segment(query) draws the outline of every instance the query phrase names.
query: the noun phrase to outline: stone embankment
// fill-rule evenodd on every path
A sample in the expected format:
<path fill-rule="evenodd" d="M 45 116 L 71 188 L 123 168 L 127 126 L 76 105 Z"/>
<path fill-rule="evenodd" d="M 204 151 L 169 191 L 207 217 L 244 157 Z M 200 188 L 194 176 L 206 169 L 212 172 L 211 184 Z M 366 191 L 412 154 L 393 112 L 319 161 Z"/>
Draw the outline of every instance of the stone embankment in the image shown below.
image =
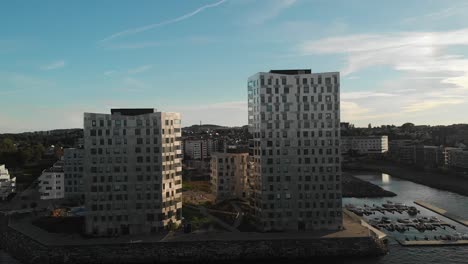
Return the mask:
<path fill-rule="evenodd" d="M 397 195 L 392 192 L 385 190 L 378 186 L 367 181 L 362 180 L 355 177 L 347 173 L 343 173 L 343 178 L 342 182 L 343 190 L 343 194 L 342 192 L 343 197 L 353 197 L 357 198 L 370 197 L 393 197 Z"/>
<path fill-rule="evenodd" d="M 324 235 L 310 235 L 302 233 L 286 233 L 272 234 L 254 233 L 250 234 L 226 232 L 221 234 L 212 234 L 206 237 L 193 235 L 178 238 L 155 242 L 93 244 L 88 241 L 78 241 L 74 244 L 66 243 L 47 243 L 31 237 L 8 225 L 8 218 L 0 215 L 0 245 L 2 249 L 23 263 L 59 264 L 66 263 L 74 264 L 83 263 L 109 264 L 124 263 L 199 263 L 229 261 L 248 261 L 290 259 L 295 260 L 328 257 L 375 256 L 385 254 L 387 250 L 387 239 L 381 239 L 370 230 L 355 222 L 351 223 L 348 231 L 329 232 Z"/>

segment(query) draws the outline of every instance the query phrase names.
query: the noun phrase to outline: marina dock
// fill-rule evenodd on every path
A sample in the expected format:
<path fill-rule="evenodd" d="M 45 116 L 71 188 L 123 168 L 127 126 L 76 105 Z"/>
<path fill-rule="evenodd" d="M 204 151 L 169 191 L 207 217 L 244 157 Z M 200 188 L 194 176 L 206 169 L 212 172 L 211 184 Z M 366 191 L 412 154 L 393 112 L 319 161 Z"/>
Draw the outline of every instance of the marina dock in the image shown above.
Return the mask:
<path fill-rule="evenodd" d="M 414 203 L 418 205 L 434 212 L 452 220 L 458 223 L 468 227 L 468 220 L 462 219 L 462 218 L 443 209 L 422 201 L 414 201 Z"/>
<path fill-rule="evenodd" d="M 468 240 L 454 240 L 450 241 L 446 240 L 419 240 L 407 241 L 397 240 L 400 245 L 405 246 L 460 246 L 464 245 L 464 246 L 468 245 Z"/>

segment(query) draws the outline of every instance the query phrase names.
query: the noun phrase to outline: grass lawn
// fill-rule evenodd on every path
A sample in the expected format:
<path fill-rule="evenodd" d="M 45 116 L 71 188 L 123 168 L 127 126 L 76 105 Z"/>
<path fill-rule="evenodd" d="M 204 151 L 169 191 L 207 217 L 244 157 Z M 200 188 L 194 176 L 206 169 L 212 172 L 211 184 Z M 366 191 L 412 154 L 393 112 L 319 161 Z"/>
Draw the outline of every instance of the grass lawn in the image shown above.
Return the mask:
<path fill-rule="evenodd" d="M 191 190 L 192 191 L 199 191 L 209 193 L 211 193 L 211 183 L 208 181 L 183 181 L 182 184 L 182 190 L 185 191 Z"/>

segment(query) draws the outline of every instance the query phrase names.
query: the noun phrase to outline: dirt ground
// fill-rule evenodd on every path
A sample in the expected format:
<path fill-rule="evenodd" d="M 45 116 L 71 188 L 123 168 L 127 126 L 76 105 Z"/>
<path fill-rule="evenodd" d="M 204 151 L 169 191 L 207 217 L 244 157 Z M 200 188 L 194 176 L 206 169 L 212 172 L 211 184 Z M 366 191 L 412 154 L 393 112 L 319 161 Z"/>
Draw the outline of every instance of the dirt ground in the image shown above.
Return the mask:
<path fill-rule="evenodd" d="M 211 192 L 211 185 L 209 181 L 187 181 L 183 183 L 183 190 L 182 194 L 183 202 L 185 203 L 198 205 L 199 204 L 214 203 L 215 199 L 214 195 Z"/>

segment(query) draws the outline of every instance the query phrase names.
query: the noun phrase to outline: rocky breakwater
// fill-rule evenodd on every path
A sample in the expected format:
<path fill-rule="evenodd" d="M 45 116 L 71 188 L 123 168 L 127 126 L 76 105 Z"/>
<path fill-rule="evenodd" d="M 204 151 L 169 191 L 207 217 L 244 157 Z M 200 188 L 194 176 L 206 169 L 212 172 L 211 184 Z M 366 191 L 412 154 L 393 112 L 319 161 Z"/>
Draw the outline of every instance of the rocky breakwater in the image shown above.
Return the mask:
<path fill-rule="evenodd" d="M 311 232 L 258 233 L 230 232 L 199 234 L 188 234 L 178 233 L 170 238 L 157 242 L 148 242 L 144 239 L 136 243 L 114 243 L 96 244 L 90 239 L 77 239 L 72 241 L 44 239 L 29 236 L 7 225 L 2 227 L 0 235 L 0 244 L 5 251 L 23 263 L 66 264 L 91 263 L 101 264 L 128 263 L 192 263 L 230 261 L 284 260 L 315 259 L 319 257 L 348 257 L 371 256 L 385 254 L 387 250 L 386 240 L 380 238 L 358 221 L 344 214 L 344 230 L 331 232 L 327 231 Z M 51 236 L 55 236 L 56 234 L 47 233 Z"/>

